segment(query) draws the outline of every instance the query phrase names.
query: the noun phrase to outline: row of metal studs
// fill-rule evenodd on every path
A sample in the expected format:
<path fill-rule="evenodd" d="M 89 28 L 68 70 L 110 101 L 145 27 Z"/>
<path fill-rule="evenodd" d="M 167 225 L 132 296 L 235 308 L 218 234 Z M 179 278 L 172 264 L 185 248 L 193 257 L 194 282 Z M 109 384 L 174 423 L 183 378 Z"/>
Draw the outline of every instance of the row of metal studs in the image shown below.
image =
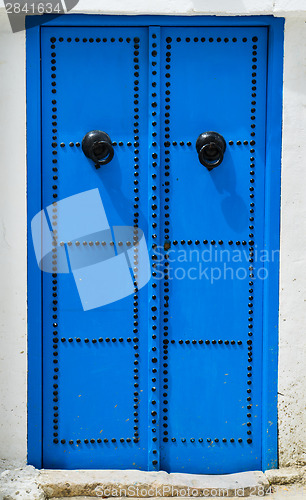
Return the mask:
<path fill-rule="evenodd" d="M 185 340 L 179 339 L 181 340 L 176 340 L 172 339 L 172 340 L 163 341 L 167 344 L 169 343 L 174 344 L 176 343 L 181 344 L 185 343 L 186 344 L 204 344 L 209 345 L 210 343 L 216 345 L 214 344 L 218 344 L 220 345 L 224 343 L 226 345 L 234 345 L 237 343 L 238 345 L 242 345 L 244 343 L 240 340 L 237 341 L 233 340 L 223 340 L 219 339 L 218 341 L 213 339 L 214 340 L 207 340 L 209 339 L 204 340 L 200 339 L 201 340 L 194 340 L 196 339 L 191 340 L 187 339 Z"/>
<path fill-rule="evenodd" d="M 107 242 L 105 241 L 82 241 L 84 242 L 76 241 L 74 242 L 68 241 L 66 245 L 71 246 L 73 245 L 80 246 L 81 244 L 86 247 L 88 243 L 89 246 L 100 246 L 98 245 L 104 246 L 108 245 L 113 246 L 115 245 L 114 241 Z M 189 245 L 195 244 L 196 245 L 200 245 L 202 242 L 199 240 L 191 241 L 193 240 L 173 240 L 173 245 L 177 245 L 179 244 L 183 245 L 186 243 Z M 207 240 L 203 240 L 203 244 L 208 245 L 206 244 L 217 245 L 223 245 L 225 241 L 221 240 L 211 240 L 210 242 Z M 233 242 L 233 240 L 229 240 L 227 243 L 230 245 L 234 244 L 238 246 L 241 245 L 247 245 L 246 240 Z M 132 242 L 129 241 L 125 242 L 118 241 L 117 244 L 119 246 L 127 245 L 125 246 L 132 246 Z M 251 239 L 248 244 L 252 245 L 255 243 Z M 64 246 L 65 242 L 61 241 L 59 246 Z M 167 245 L 167 249 L 169 249 L 171 245 L 170 241 Z M 156 204 L 156 200 L 152 200 L 154 201 L 154 207 Z M 154 242 L 155 248 L 157 248 L 157 246 Z M 157 222 L 155 226 L 157 228 Z M 133 205 L 136 206 L 138 207 L 138 205 Z"/>
<path fill-rule="evenodd" d="M 104 341 L 107 343 L 111 342 L 116 344 L 117 340 L 121 343 L 125 341 L 129 343 L 133 341 L 136 344 L 137 344 L 138 343 L 139 339 L 138 337 L 130 338 L 125 339 L 121 337 L 117 339 L 115 338 L 110 338 L 108 337 L 104 339 L 101 337 L 97 338 L 89 339 L 88 338 L 82 339 L 79 337 L 72 338 L 72 337 L 67 338 L 62 336 L 61 341 L 63 342 L 67 341 L 71 343 L 71 342 L 75 342 L 74 341 L 78 343 L 82 342 L 87 343 L 97 343 L 97 342 L 101 343 Z M 137 345 L 133 348 L 138 349 Z M 58 339 L 56 339 L 57 341 L 58 343 Z"/>
<path fill-rule="evenodd" d="M 237 140 L 235 143 L 233 140 L 229 140 L 228 143 L 231 146 L 235 145 L 233 144 L 240 145 L 247 145 L 249 144 L 252 145 L 256 143 L 253 140 L 249 142 L 250 141 L 244 140 L 245 141 Z M 185 142 L 183 141 L 172 141 L 172 146 L 178 146 L 176 145 L 182 146 L 187 145 L 188 147 L 192 146 L 192 142 L 190 141 Z M 131 147 L 132 146 L 132 142 L 128 141 L 126 144 L 122 141 L 116 142 L 118 141 L 113 141 L 112 144 L 114 146 L 119 146 L 121 147 L 125 145 L 129 147 Z M 78 147 L 82 146 L 80 142 L 73 142 L 71 141 L 67 144 L 71 147 L 75 147 L 74 146 Z M 164 144 L 165 147 L 170 147 L 171 143 L 167 140 Z M 59 146 L 63 148 L 67 146 L 65 142 L 61 142 Z"/>
<path fill-rule="evenodd" d="M 205 442 L 203 438 L 191 438 L 185 439 L 187 438 L 182 438 L 178 439 L 174 437 L 173 437 L 169 439 L 173 442 L 180 441 L 183 443 L 185 443 L 188 441 L 192 442 L 190 443 L 195 443 L 197 440 L 200 444 L 201 443 Z M 213 439 L 209 438 L 205 438 L 206 442 L 211 444 L 220 442 L 227 443 L 227 442 L 234 443 L 235 439 L 233 438 L 228 438 L 230 439 L 224 438 L 221 439 L 217 438 Z M 237 443 L 242 443 L 243 439 L 241 438 L 236 439 Z"/>
<path fill-rule="evenodd" d="M 56 231 L 58 213 L 57 210 L 57 203 L 54 201 L 52 210 L 53 243 L 52 256 L 53 271 L 55 271 L 52 275 L 52 288 L 53 310 L 52 324 L 53 332 L 53 366 L 54 364 L 53 373 L 53 441 L 56 445 L 59 441 L 58 436 L 58 370 L 58 340 L 57 336 L 58 334 L 57 296 L 58 292 L 57 269 L 57 229 Z M 57 161 L 57 137 L 57 121 L 58 117 L 57 112 L 57 100 L 53 97 L 57 93 L 56 86 L 56 63 L 55 42 L 56 40 L 53 36 L 50 40 L 51 44 L 51 77 L 52 109 L 52 154 L 54 157 L 52 160 L 53 183 L 52 187 L 53 195 L 53 199 L 55 200 L 58 196 L 57 192 L 58 170 Z"/>
<path fill-rule="evenodd" d="M 169 276 L 168 271 L 169 267 L 168 254 L 166 253 L 164 265 L 163 316 L 163 390 L 162 394 L 163 400 L 163 442 L 168 442 L 168 399 L 168 338 L 169 304 Z M 170 79 L 171 75 L 170 71 L 171 67 L 171 37 L 166 37 L 166 47 L 165 76 L 166 80 L 165 84 L 164 127 L 164 144 L 170 144 L 170 97 L 171 93 L 170 89 L 171 85 Z M 170 152 L 165 145 L 164 160 L 164 208 L 164 224 L 165 252 L 170 248 L 169 242 L 170 194 Z"/>
<path fill-rule="evenodd" d="M 101 246 L 105 246 L 109 244 L 110 246 L 114 246 L 116 242 L 112 241 L 108 242 L 104 241 L 94 241 L 96 242 L 91 241 L 87 242 L 88 241 L 84 241 L 82 242 L 83 246 L 87 246 L 87 244 L 90 246 L 99 246 L 101 243 Z M 73 242 L 69 241 L 67 243 L 68 246 L 72 246 L 74 243 L 76 246 L 80 246 L 81 243 L 78 241 Z M 127 242 L 125 243 L 120 241 L 116 243 L 119 246 L 126 244 L 126 246 L 131 246 L 132 244 L 131 242 Z M 65 244 L 65 242 L 61 241 L 60 244 L 60 246 L 64 246 Z M 137 206 L 138 208 L 138 203 Z"/>
<path fill-rule="evenodd" d="M 150 41 L 149 50 L 149 108 L 150 112 L 149 133 L 149 165 L 151 176 L 149 180 L 150 184 L 149 190 L 150 194 L 149 205 L 149 211 L 151 218 L 152 229 L 149 235 L 149 244 L 152 262 L 152 293 L 149 299 L 151 336 L 149 344 L 149 357 L 150 361 L 149 370 L 149 375 L 151 379 L 149 385 L 151 389 L 149 393 L 149 428 L 151 431 L 148 444 L 149 453 L 150 469 L 159 470 L 159 436 L 156 425 L 157 425 L 160 417 L 159 390 L 159 339 L 156 333 L 158 329 L 159 315 L 160 308 L 158 283 L 156 278 L 155 263 L 157 256 L 155 255 L 156 241 L 160 232 L 159 221 L 160 216 L 159 195 L 158 188 L 160 181 L 159 182 L 160 159 L 159 155 L 160 133 L 160 83 L 159 79 L 160 71 L 160 29 L 152 26 L 149 30 Z"/>
<path fill-rule="evenodd" d="M 184 39 L 180 38 L 182 37 L 178 37 L 174 40 L 177 42 L 185 41 L 188 43 L 192 41 L 195 42 L 199 42 L 199 41 L 203 42 L 208 41 L 211 43 L 215 41 L 219 42 L 218 43 L 222 42 L 222 38 L 221 37 L 217 37 L 215 40 L 213 37 L 209 37 L 207 40 L 205 37 L 197 38 L 199 37 L 190 38 L 192 37 L 187 37 Z M 239 40 L 235 37 L 234 37 L 231 39 L 227 37 L 225 37 L 224 40 L 225 43 L 229 43 L 227 42 L 231 41 L 235 43 Z M 242 41 L 243 43 L 247 42 L 247 38 L 243 36 Z"/>
<path fill-rule="evenodd" d="M 86 43 L 87 41 L 91 43 L 95 42 L 100 43 L 101 41 L 105 43 L 108 41 L 108 38 L 102 38 L 97 37 L 96 39 L 92 38 L 87 39 L 87 38 L 80 39 L 79 37 L 74 38 L 68 37 L 66 40 L 69 43 L 73 41 L 77 42 L 81 41 Z M 214 42 L 214 37 L 209 37 L 207 41 L 205 37 L 197 38 L 199 37 L 190 38 L 192 37 L 186 37 L 185 40 L 188 44 L 191 41 L 196 42 L 200 41 L 202 42 L 209 41 L 210 43 Z M 225 37 L 223 42 L 227 43 L 231 41 L 235 43 L 239 40 L 235 37 L 230 40 L 231 38 Z M 130 44 L 131 38 L 128 37 L 125 39 L 119 36 L 118 41 L 121 43 L 125 41 Z M 62 36 L 57 40 L 64 43 L 65 39 Z M 109 41 L 113 43 L 116 42 L 116 38 L 112 37 Z M 177 37 L 176 39 L 177 43 L 182 41 L 182 37 Z M 220 42 L 223 40 L 218 36 L 215 41 Z M 243 36 L 242 40 L 244 43 L 247 42 L 247 38 Z M 54 43 L 56 40 L 53 36 Z"/>
<path fill-rule="evenodd" d="M 137 283 L 138 263 L 138 243 L 139 203 L 139 82 L 140 72 L 139 61 L 140 39 L 134 36 L 133 57 L 134 64 L 133 68 L 134 86 L 134 166 L 134 217 L 133 224 L 134 222 L 133 238 L 134 244 L 133 267 L 134 280 L 133 325 L 133 333 L 138 335 L 138 287 Z M 138 442 L 139 438 L 139 414 L 138 410 L 139 404 L 139 359 L 139 347 L 138 343 L 139 339 L 137 337 L 137 342 L 134 346 L 135 351 L 134 356 L 134 398 L 133 403 L 134 415 L 134 442 Z"/>
<path fill-rule="evenodd" d="M 68 444 L 72 445 L 74 444 L 79 445 L 83 443 L 88 444 L 119 443 L 117 442 L 123 443 L 127 443 L 136 442 L 140 441 L 135 437 L 133 438 L 109 438 L 111 439 L 106 438 L 100 439 L 102 438 L 93 439 L 95 438 L 80 440 L 82 439 L 71 440 L 61 439 L 60 442 L 62 444 Z M 178 438 L 173 437 L 168 439 L 167 437 L 165 441 L 169 441 L 173 442 L 180 441 L 183 443 L 189 442 L 194 443 L 198 441 L 200 443 L 204 443 L 204 441 L 211 444 L 216 443 L 228 443 L 226 442 L 235 443 L 235 442 L 242 443 L 243 441 L 242 437 L 235 440 L 234 438 L 223 438 L 221 439 L 217 438 L 211 439 L 213 438 Z M 249 440 L 246 441 L 249 442 Z"/>
<path fill-rule="evenodd" d="M 182 141 L 172 141 L 172 145 L 175 146 L 183 146 L 187 145 L 188 147 L 192 146 L 192 141 L 186 141 L 188 142 Z M 237 140 L 235 143 L 233 140 L 229 140 L 228 143 L 231 146 L 235 145 L 233 144 L 240 145 L 248 145 L 249 143 L 250 142 L 246 140 L 240 141 L 242 140 Z M 171 146 L 171 142 L 169 141 L 164 142 L 164 144 L 165 147 L 169 147 Z M 251 140 L 250 145 L 252 142 Z"/>
<path fill-rule="evenodd" d="M 203 244 L 208 245 L 206 244 L 216 245 L 218 244 L 223 246 L 224 242 L 223 240 L 217 240 L 219 241 L 213 240 L 210 241 L 210 242 L 207 240 L 203 240 Z M 177 240 L 173 240 L 173 245 L 182 244 L 183 246 L 186 242 L 190 246 L 193 242 L 192 240 L 183 240 L 179 241 Z M 247 243 L 245 240 L 241 241 L 237 240 L 234 244 L 233 240 L 229 240 L 228 243 L 230 245 L 236 244 L 238 247 L 241 243 L 243 245 L 247 245 Z M 195 240 L 194 243 L 197 245 L 201 244 L 201 241 L 199 240 Z"/>
<path fill-rule="evenodd" d="M 78 149 L 81 145 L 81 143 L 79 142 L 73 142 L 71 141 L 68 143 L 69 147 L 74 147 L 75 145 Z M 116 142 L 118 141 L 113 141 L 112 144 L 114 146 L 119 146 L 121 147 L 125 145 L 125 143 L 122 141 Z M 133 145 L 132 142 L 129 141 L 126 143 L 126 146 L 130 147 Z M 63 142 L 60 143 L 60 144 L 60 148 L 61 146 L 63 148 L 67 146 L 67 144 Z"/>
<path fill-rule="evenodd" d="M 251 90 L 251 130 L 250 134 L 252 138 L 250 142 L 251 149 L 250 150 L 250 212 L 249 223 L 250 221 L 249 230 L 250 230 L 249 237 L 254 238 L 254 186 L 255 149 L 255 130 L 256 126 L 255 121 L 256 103 L 257 79 L 256 81 L 257 71 L 257 44 L 258 39 L 256 36 L 252 38 L 253 45 L 252 46 L 252 67 Z M 248 347 L 247 398 L 247 418 L 248 420 L 247 425 L 248 429 L 247 431 L 248 437 L 247 441 L 250 445 L 252 441 L 251 435 L 252 435 L 251 425 L 252 409 L 251 387 L 252 383 L 251 379 L 252 375 L 253 347 L 253 342 L 250 338 Z M 250 264 L 249 273 L 249 300 L 248 305 L 249 321 L 248 328 L 249 326 L 248 336 L 253 337 L 253 304 L 254 284 L 253 280 L 254 276 L 253 272 L 254 240 L 249 240 L 249 260 Z"/>
<path fill-rule="evenodd" d="M 92 38 L 92 37 L 88 39 L 84 37 L 85 38 L 81 39 L 79 37 L 73 38 L 69 37 L 65 40 L 62 36 L 57 41 L 62 42 L 66 41 L 69 43 L 73 41 L 78 42 L 82 41 L 82 42 L 86 43 L 87 41 L 91 43 L 95 42 L 99 43 L 102 42 L 106 43 L 108 40 L 107 38 L 102 38 L 102 39 L 98 37 L 96 39 Z M 125 41 L 129 44 L 132 40 L 129 36 L 125 39 L 121 37 L 120 36 L 117 40 L 121 43 Z M 113 43 L 117 41 L 115 40 L 117 39 L 113 37 L 109 39 L 109 41 Z M 134 37 L 134 41 L 135 43 L 135 39 Z M 54 40 L 55 42 L 55 37 Z"/>
<path fill-rule="evenodd" d="M 139 438 L 135 437 L 131 438 L 118 438 L 120 439 L 114 438 L 106 438 L 100 439 L 102 438 L 93 439 L 95 438 L 86 439 L 80 440 L 82 439 L 71 440 L 61 439 L 60 442 L 62 444 L 66 444 L 66 443 L 71 445 L 76 444 L 78 445 L 83 443 L 85 444 L 89 444 L 116 443 L 120 442 L 121 443 L 130 443 L 132 442 L 137 443 L 139 440 Z M 59 442 L 59 440 L 56 441 Z"/>

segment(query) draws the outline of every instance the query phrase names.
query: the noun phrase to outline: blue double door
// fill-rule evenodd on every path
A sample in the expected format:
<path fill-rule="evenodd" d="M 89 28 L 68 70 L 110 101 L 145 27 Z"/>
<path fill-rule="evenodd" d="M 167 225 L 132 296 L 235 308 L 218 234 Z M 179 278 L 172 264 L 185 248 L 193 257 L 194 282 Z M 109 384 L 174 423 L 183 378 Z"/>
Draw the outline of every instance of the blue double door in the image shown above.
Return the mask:
<path fill-rule="evenodd" d="M 43 206 L 53 238 L 52 269 L 42 273 L 43 287 L 43 467 L 65 469 L 83 468 L 159 470 L 193 473 L 225 473 L 261 469 L 262 361 L 262 333 L 263 265 L 257 257 L 263 249 L 264 216 L 267 32 L 265 27 L 59 27 L 41 27 L 42 117 L 42 190 Z M 138 229 L 142 231 L 149 255 L 151 272 L 148 283 L 125 292 L 126 275 L 122 272 L 122 280 L 112 285 L 111 258 L 127 251 Z M 116 290 L 109 301 L 86 304 L 76 280 L 72 262 L 78 252 L 83 252 L 81 259 L 88 272 L 102 260 L 108 277 L 99 276 L 102 289 Z M 82 152 L 82 138 L 92 130 L 105 131 L 111 139 L 114 155 L 109 163 L 98 167 Z M 212 170 L 200 163 L 196 143 L 198 136 L 209 130 L 223 135 L 226 145 L 222 163 Z M 115 236 L 117 227 L 129 227 L 129 236 Z M 137 271 L 137 255 L 129 268 L 133 280 Z M 72 203 L 68 221 L 64 202 Z M 102 234 L 108 224 L 110 238 Z M 97 196 L 101 212 L 95 212 Z"/>

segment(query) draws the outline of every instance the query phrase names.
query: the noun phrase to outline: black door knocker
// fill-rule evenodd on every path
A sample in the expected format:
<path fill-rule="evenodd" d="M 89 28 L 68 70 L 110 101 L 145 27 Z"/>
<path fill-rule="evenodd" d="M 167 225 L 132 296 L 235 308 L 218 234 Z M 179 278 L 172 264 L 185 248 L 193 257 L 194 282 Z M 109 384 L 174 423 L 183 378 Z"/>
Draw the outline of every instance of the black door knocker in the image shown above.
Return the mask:
<path fill-rule="evenodd" d="M 82 141 L 82 149 L 86 157 L 90 158 L 95 164 L 96 168 L 100 168 L 100 166 L 109 163 L 112 159 L 114 155 L 114 151 L 111 140 L 107 133 L 99 130 L 94 130 L 87 133 L 84 137 Z"/>
<path fill-rule="evenodd" d="M 221 135 L 216 132 L 211 131 L 200 134 L 196 142 L 196 150 L 197 150 L 200 163 L 206 167 L 210 171 L 221 164 L 223 160 L 224 153 L 226 148 L 226 143 L 224 139 Z"/>

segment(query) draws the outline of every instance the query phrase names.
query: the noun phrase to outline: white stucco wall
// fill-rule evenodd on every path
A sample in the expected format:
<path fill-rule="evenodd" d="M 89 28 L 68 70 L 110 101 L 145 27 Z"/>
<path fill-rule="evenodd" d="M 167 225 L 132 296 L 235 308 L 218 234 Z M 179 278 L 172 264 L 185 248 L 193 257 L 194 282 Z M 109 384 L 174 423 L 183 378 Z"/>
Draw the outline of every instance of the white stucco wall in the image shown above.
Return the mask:
<path fill-rule="evenodd" d="M 25 94 L 24 33 L 12 34 L 5 12 L 1 12 L 0 17 L 0 111 L 1 160 L 0 171 L 0 458 L 5 458 L 11 461 L 24 462 L 26 455 L 26 407 L 27 349 L 26 308 L 26 209 L 25 186 L 26 175 L 25 164 Z"/>
<path fill-rule="evenodd" d="M 306 258 L 305 254 L 306 242 L 305 220 L 306 216 L 306 113 L 306 0 L 218 0 L 111 0 L 80 0 L 73 12 L 125 14 L 165 14 L 194 15 L 207 14 L 230 15 L 271 14 L 286 17 L 285 43 L 284 98 L 282 188 L 281 274 L 280 301 L 279 406 L 279 446 L 281 466 L 306 463 L 305 409 L 306 397 L 304 389 L 306 385 L 305 363 L 306 339 L 305 333 L 306 319 L 305 289 L 306 281 Z M 3 5 L 0 0 L 0 134 L 1 139 L 0 198 L 0 420 L 0 457 L 20 465 L 26 462 L 26 377 L 27 373 L 26 304 L 26 223 L 25 142 L 25 32 L 12 34 Z"/>
<path fill-rule="evenodd" d="M 306 372 L 305 368 L 306 352 L 306 264 L 306 233 L 305 229 L 306 215 L 306 198 L 304 192 L 306 184 L 306 38 L 306 12 L 297 18 L 293 17 L 286 22 L 285 43 L 284 93 L 283 133 L 281 227 L 281 259 L 279 360 L 279 445 L 281 464 L 306 463 L 306 414 L 305 410 L 306 396 Z"/>

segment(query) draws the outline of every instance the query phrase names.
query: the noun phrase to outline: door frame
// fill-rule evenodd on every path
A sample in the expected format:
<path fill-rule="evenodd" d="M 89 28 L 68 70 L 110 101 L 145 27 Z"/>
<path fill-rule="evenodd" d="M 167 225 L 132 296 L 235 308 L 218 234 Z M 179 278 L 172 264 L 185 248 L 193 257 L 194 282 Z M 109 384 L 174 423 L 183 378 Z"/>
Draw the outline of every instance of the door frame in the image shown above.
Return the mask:
<path fill-rule="evenodd" d="M 279 249 L 280 237 L 281 152 L 282 124 L 283 54 L 284 19 L 271 16 L 234 16 L 228 17 L 208 16 L 106 15 L 69 14 L 57 16 L 52 15 L 26 16 L 26 88 L 27 110 L 27 215 L 28 219 L 27 236 L 27 257 L 28 269 L 27 278 L 28 300 L 28 463 L 38 468 L 42 468 L 42 434 L 43 430 L 42 413 L 42 362 L 42 274 L 36 263 L 31 235 L 30 223 L 35 214 L 42 210 L 41 139 L 41 49 L 40 37 L 42 26 L 102 26 L 166 26 L 237 27 L 250 26 L 267 27 L 268 31 L 267 104 L 266 139 L 265 210 L 265 250 Z M 272 261 L 264 263 L 270 280 L 264 280 L 263 289 L 263 363 L 262 386 L 262 470 L 278 468 L 278 416 L 277 412 L 278 344 L 279 267 L 279 252 Z"/>

